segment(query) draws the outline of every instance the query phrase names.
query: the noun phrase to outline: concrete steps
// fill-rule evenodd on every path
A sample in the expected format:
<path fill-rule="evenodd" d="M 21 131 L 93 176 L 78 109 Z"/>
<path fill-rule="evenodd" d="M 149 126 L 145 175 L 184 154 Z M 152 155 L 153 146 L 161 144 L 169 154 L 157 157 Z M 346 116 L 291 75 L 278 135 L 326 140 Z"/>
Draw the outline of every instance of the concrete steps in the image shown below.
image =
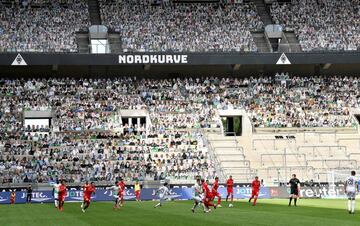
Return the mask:
<path fill-rule="evenodd" d="M 255 170 L 251 169 L 250 165 L 250 161 L 246 159 L 243 148 L 234 137 L 228 137 L 216 134 L 210 134 L 207 138 L 214 151 L 214 152 L 222 170 L 227 178 L 231 175 L 236 182 L 248 182 L 256 175 Z"/>
<path fill-rule="evenodd" d="M 252 3 L 253 1 L 255 5 L 258 13 L 262 20 L 264 24 L 264 28 L 266 25 L 273 24 L 271 17 L 264 1 L 265 0 L 253 0 Z"/>
<path fill-rule="evenodd" d="M 121 38 L 119 33 L 109 33 L 108 38 L 109 46 L 110 44 L 110 49 L 111 53 L 121 53 L 122 51 L 121 42 Z"/>
<path fill-rule="evenodd" d="M 89 53 L 90 51 L 89 45 L 90 47 L 89 38 L 89 34 L 87 33 L 80 33 L 80 32 L 76 34 L 76 39 L 78 47 L 78 52 L 81 53 Z"/>
<path fill-rule="evenodd" d="M 101 20 L 100 13 L 99 4 L 97 0 L 88 0 L 88 8 L 90 17 L 91 25 L 101 25 Z"/>
<path fill-rule="evenodd" d="M 295 34 L 293 33 L 295 32 L 284 32 L 284 36 L 285 35 L 289 45 L 290 51 L 291 52 L 302 52 L 301 47 L 297 38 Z"/>
<path fill-rule="evenodd" d="M 264 33 L 262 32 L 253 32 L 252 35 L 255 43 L 258 49 L 258 52 L 265 53 L 271 52 L 271 50 L 266 37 Z"/>

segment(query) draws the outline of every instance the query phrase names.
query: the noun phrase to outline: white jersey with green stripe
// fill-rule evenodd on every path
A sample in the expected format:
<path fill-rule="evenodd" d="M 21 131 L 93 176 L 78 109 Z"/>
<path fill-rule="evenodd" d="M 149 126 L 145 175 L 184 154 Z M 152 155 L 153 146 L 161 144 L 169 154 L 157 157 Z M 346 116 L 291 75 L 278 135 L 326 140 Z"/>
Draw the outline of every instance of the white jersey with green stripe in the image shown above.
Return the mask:
<path fill-rule="evenodd" d="M 57 183 L 53 184 L 54 192 L 54 198 L 58 198 L 59 188 L 60 188 L 60 184 L 55 184 Z"/>
<path fill-rule="evenodd" d="M 196 182 L 194 185 L 194 196 L 196 197 L 202 195 L 199 193 L 202 193 L 202 186 L 198 183 Z"/>

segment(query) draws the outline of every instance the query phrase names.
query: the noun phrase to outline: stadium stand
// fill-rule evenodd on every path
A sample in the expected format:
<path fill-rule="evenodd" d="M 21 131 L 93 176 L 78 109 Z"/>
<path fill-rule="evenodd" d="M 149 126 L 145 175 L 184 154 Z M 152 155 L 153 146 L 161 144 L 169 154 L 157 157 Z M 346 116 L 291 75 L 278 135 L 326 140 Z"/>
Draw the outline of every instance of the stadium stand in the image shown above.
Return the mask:
<path fill-rule="evenodd" d="M 96 25 L 101 24 L 106 25 L 110 30 L 109 40 L 112 44 L 111 35 L 116 35 L 116 39 L 121 39 L 111 48 L 115 51 L 130 52 L 265 52 L 272 52 L 267 48 L 270 43 L 264 32 L 264 24 L 271 23 L 267 10 L 268 5 L 261 1 L 239 1 L 220 4 L 211 3 L 181 3 L 171 4 L 171 1 L 165 1 L 160 4 L 155 4 L 151 1 L 135 1 L 107 0 L 91 1 L 91 8 L 89 12 L 88 1 L 70 0 L 54 1 L 50 0 L 38 1 L 9 1 L 5 0 L 0 2 L 0 51 L 13 52 L 79 52 L 76 34 L 80 32 L 88 38 L 87 33 L 91 18 Z M 274 23 L 282 25 L 288 40 L 294 50 L 298 43 L 303 51 L 351 51 L 358 50 L 360 45 L 359 22 L 359 0 L 344 0 L 338 1 L 324 0 L 301 1 L 297 0 L 289 3 L 274 1 L 270 7 L 270 14 Z M 85 46 L 85 53 L 90 48 Z M 260 16 L 257 7 L 261 8 Z M 290 37 L 291 33 L 297 36 Z"/>
<path fill-rule="evenodd" d="M 176 75 L 168 79 L 151 79 L 128 77 L 76 79 L 72 78 L 0 79 L 0 180 L 4 183 L 44 182 L 61 176 L 71 182 L 81 182 L 87 179 L 98 181 L 110 181 L 122 177 L 128 180 L 162 180 L 166 178 L 182 183 L 188 183 L 197 173 L 208 179 L 218 175 L 222 180 L 231 174 L 238 181 L 248 181 L 255 175 L 259 175 L 269 183 L 285 181 L 290 172 L 297 172 L 301 179 L 313 179 L 326 182 L 329 171 L 347 171 L 358 168 L 359 145 L 358 122 L 353 112 L 359 107 L 359 78 L 354 76 L 291 76 L 283 72 L 271 77 L 257 72 L 256 76 L 204 77 L 183 77 Z M 112 35 L 116 34 L 118 49 L 122 52 L 222 52 L 263 52 L 255 43 L 256 34 L 267 46 L 264 25 L 270 25 L 272 21 L 283 26 L 284 31 L 296 35 L 291 42 L 300 44 L 302 51 L 359 51 L 360 41 L 359 15 L 360 9 L 358 0 L 346 0 L 270 1 L 223 1 L 219 4 L 211 3 L 174 3 L 170 1 L 105 0 L 93 1 L 67 0 L 56 1 L 50 0 L 15 1 L 1 0 L 0 5 L 0 52 L 78 52 L 77 34 L 80 30 L 89 44 L 87 31 L 90 25 L 106 25 Z M 221 111 L 240 112 L 244 116 L 244 136 L 225 137 Z M 26 124 L 26 113 L 47 112 L 52 121 L 48 124 Z M 316 75 L 336 65 L 326 62 L 313 67 Z M 124 115 L 140 113 L 142 120 L 132 121 Z M 236 63 L 231 66 L 233 74 L 243 66 Z M 52 71 L 58 71 L 58 65 L 52 64 Z M 148 70 L 153 66 L 143 65 L 144 70 Z"/>
<path fill-rule="evenodd" d="M 75 37 L 75 33 L 81 30 L 87 30 L 90 24 L 88 9 L 88 5 L 85 1 L 77 0 L 70 1 L 66 0 L 57 1 L 51 0 L 43 1 L 2 1 L 0 4 L 0 51 L 13 52 L 77 52 L 77 45 Z"/>
<path fill-rule="evenodd" d="M 283 139 L 275 138 L 274 134 L 263 134 L 261 133 L 253 134 L 252 145 L 248 141 L 247 145 L 252 146 L 252 151 L 253 157 L 247 156 L 250 160 L 257 158 L 261 161 L 251 161 L 253 167 L 258 169 L 258 174 L 266 178 L 268 183 L 274 182 L 284 181 L 290 173 L 297 173 L 302 180 L 327 181 L 332 180 L 329 177 L 332 172 L 347 172 L 352 169 L 358 169 L 358 146 L 356 143 L 360 139 L 356 131 L 342 131 L 330 130 L 325 132 L 314 130 L 315 131 L 293 132 L 292 138 L 288 138 L 290 134 L 280 130 L 276 135 L 281 135 Z M 246 145 L 244 139 L 242 145 Z"/>
<path fill-rule="evenodd" d="M 288 166 L 305 173 L 310 167 L 324 171 L 357 166 L 357 161 L 350 158 L 350 154 L 356 155 L 357 152 L 343 144 L 337 139 L 349 137 L 341 135 L 321 145 L 317 139 L 313 144 L 306 134 L 300 130 L 316 130 L 319 137 L 322 133 L 336 134 L 336 131 L 355 131 L 358 124 L 349 110 L 358 107 L 358 77 L 292 77 L 280 74 L 274 77 L 224 78 L 209 77 L 197 78 L 147 79 L 128 77 L 108 79 L 82 79 L 64 78 L 32 79 L 1 79 L 0 84 L 1 105 L 0 118 L 1 126 L 0 159 L 1 178 L 3 183 L 32 182 L 43 182 L 56 177 L 64 177 L 70 181 L 79 182 L 90 178 L 97 181 L 106 181 L 121 177 L 128 179 L 159 179 L 170 178 L 176 181 L 189 181 L 198 173 L 207 178 L 211 178 L 218 174 L 226 175 L 233 174 L 237 180 L 247 180 L 257 173 L 272 182 L 279 176 L 277 171 L 284 155 L 284 147 L 288 152 Z M 250 136 L 227 138 L 221 135 L 221 122 L 218 111 L 244 109 L 254 134 Z M 50 125 L 25 126 L 24 121 L 24 112 L 51 110 L 52 119 Z M 140 123 L 128 123 L 122 114 L 122 110 L 146 112 L 147 121 Z M 296 133 L 289 140 L 274 135 L 283 129 L 287 133 Z M 285 84 L 277 80 L 278 76 L 288 79 Z M 309 175 L 304 174 L 302 178 L 312 178 L 315 174 Z M 214 129 L 215 133 L 207 133 L 206 129 Z M 288 145 L 296 141 L 296 145 Z M 280 146 L 274 145 L 283 142 Z"/>
<path fill-rule="evenodd" d="M 360 0 L 0 0 L 0 213 L 0 225 L 77 225 L 141 225 L 268 225 L 358 225 L 355 199 L 358 191 L 360 163 Z"/>
<path fill-rule="evenodd" d="M 257 14 L 255 6 L 251 3 L 225 5 L 221 7 L 217 4 L 180 4 L 156 6 L 151 6 L 135 1 L 114 1 L 100 0 L 101 15 L 103 24 L 121 33 L 122 39 L 122 48 L 124 52 L 144 51 L 148 52 L 181 51 L 199 52 L 218 51 L 253 51 L 258 51 L 251 35 L 251 31 L 262 30 L 263 24 L 260 18 Z"/>
<path fill-rule="evenodd" d="M 205 178 L 212 178 L 214 174 L 207 152 L 203 146 L 201 137 L 196 133 L 167 131 L 160 134 L 139 135 L 133 132 L 113 134 L 103 133 L 82 134 L 72 133 L 57 133 L 47 136 L 40 136 L 34 141 L 35 136 L 24 135 L 21 140 L 9 140 L 1 142 L 2 155 L 0 161 L 3 183 L 35 182 L 42 183 L 57 178 L 63 178 L 72 183 L 88 180 L 97 181 L 109 181 L 121 178 L 125 178 L 129 180 L 159 180 L 167 178 L 176 181 L 191 179 L 197 174 L 201 172 Z"/>
<path fill-rule="evenodd" d="M 360 26 L 359 19 L 360 5 L 358 0 L 341 0 L 337 1 L 327 0 L 310 0 L 306 1 L 298 0 L 294 0 L 289 3 L 280 4 L 275 0 L 271 7 L 271 15 L 275 23 L 280 24 L 288 31 L 294 31 L 299 41 L 303 51 L 318 51 L 322 50 L 341 51 L 348 51 L 359 50 L 360 44 Z"/>

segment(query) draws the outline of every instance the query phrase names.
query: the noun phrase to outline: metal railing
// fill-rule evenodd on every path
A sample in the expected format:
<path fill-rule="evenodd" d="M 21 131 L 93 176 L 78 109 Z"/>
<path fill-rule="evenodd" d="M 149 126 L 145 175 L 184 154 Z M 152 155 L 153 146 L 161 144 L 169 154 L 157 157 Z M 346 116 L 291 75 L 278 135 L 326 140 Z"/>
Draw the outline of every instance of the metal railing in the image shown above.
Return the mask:
<path fill-rule="evenodd" d="M 236 150 L 238 150 L 242 152 L 243 153 L 244 153 L 243 148 L 243 147 L 239 145 L 239 143 L 237 139 L 237 136 L 235 132 L 224 132 L 226 136 L 227 135 L 229 134 L 232 135 L 234 137 L 234 141 Z"/>
<path fill-rule="evenodd" d="M 326 132 L 347 133 L 357 133 L 357 128 L 355 127 L 270 127 L 264 128 L 254 127 L 253 133 L 254 132 L 260 134 L 270 134 L 275 133 L 284 134 L 293 133 L 312 132 L 317 133 L 322 132 Z"/>
<path fill-rule="evenodd" d="M 265 171 L 266 173 L 267 178 L 272 178 L 273 182 L 282 183 L 287 183 L 292 173 L 296 173 L 298 177 L 299 178 L 303 180 L 307 179 L 311 179 L 315 178 L 315 174 L 314 173 L 315 169 L 311 166 L 291 166 L 284 168 L 286 167 L 280 166 L 270 166 L 272 167 L 267 167 L 264 169 L 259 170 L 261 171 Z"/>
<path fill-rule="evenodd" d="M 114 46 L 111 44 L 90 44 L 86 46 L 79 46 L 78 49 L 78 53 L 82 53 L 97 54 L 106 54 L 111 53 L 113 52 L 111 47 Z"/>
<path fill-rule="evenodd" d="M 335 151 L 339 150 L 344 153 L 342 154 L 347 157 L 348 157 L 347 152 L 347 146 L 325 145 L 312 145 L 308 146 L 301 146 L 297 147 L 297 152 L 300 152 L 301 149 L 311 149 L 312 151 L 312 155 L 315 156 L 319 155 L 322 156 L 322 152 L 321 154 L 318 149 L 320 148 L 324 148 L 327 149 L 328 153 L 328 156 L 333 156 L 332 151 L 335 153 Z M 335 150 L 332 149 L 336 148 L 335 149 Z"/>
<path fill-rule="evenodd" d="M 357 160 L 353 160 L 335 159 L 330 159 L 332 160 L 326 159 L 320 159 L 318 160 L 307 160 L 307 165 L 310 165 L 312 162 L 313 164 L 320 163 L 321 165 L 321 167 L 316 167 L 312 166 L 315 168 L 330 169 L 353 169 L 357 168 Z M 331 165 L 334 164 L 336 165 Z"/>
<path fill-rule="evenodd" d="M 358 148 L 360 148 L 360 138 L 338 138 L 336 141 L 337 144 L 340 144 L 341 141 L 357 141 L 358 145 Z"/>
<path fill-rule="evenodd" d="M 234 149 L 231 147 L 214 147 L 213 149 L 216 153 L 217 155 L 224 156 L 241 156 L 245 161 L 245 156 L 243 151 L 240 149 L 236 149 L 234 150 L 241 152 L 239 153 L 232 153 L 234 154 L 219 152 L 216 150 L 222 149 L 220 150 L 229 149 Z"/>
<path fill-rule="evenodd" d="M 300 167 L 301 166 L 306 166 L 306 156 L 305 154 L 289 153 L 288 154 L 285 150 L 285 153 L 278 153 L 280 154 L 273 153 L 261 154 L 261 164 L 262 166 L 266 165 L 263 163 L 265 162 L 264 158 L 267 156 L 269 156 L 272 162 L 273 166 L 276 166 L 275 162 L 273 161 L 272 157 L 277 156 L 282 157 L 281 159 L 284 168 L 288 167 L 287 163 L 288 161 L 287 157 L 290 156 L 294 156 L 296 160 Z M 303 164 L 302 165 L 298 158 L 300 156 L 301 156 L 303 160 Z"/>
<path fill-rule="evenodd" d="M 204 143 L 208 150 L 209 155 L 210 157 L 213 161 L 215 163 L 214 166 L 217 176 L 218 174 L 219 179 L 221 182 L 225 182 L 226 178 L 226 176 L 222 169 L 221 164 L 222 163 L 218 160 L 213 147 L 209 141 L 207 136 L 205 133 L 201 132 Z"/>
<path fill-rule="evenodd" d="M 323 142 L 322 135 L 326 135 L 326 136 L 328 139 L 330 134 L 330 136 L 334 136 L 334 142 L 336 142 L 337 136 L 337 131 L 336 130 L 332 131 L 316 132 L 304 132 L 303 135 L 303 140 L 306 144 L 308 141 L 306 138 L 306 135 L 309 134 L 311 134 L 311 137 L 317 136 L 318 138 L 318 142 L 321 143 Z"/>
<path fill-rule="evenodd" d="M 288 134 L 286 136 L 281 139 L 277 138 L 254 138 L 252 141 L 252 150 L 255 151 L 257 150 L 256 145 L 256 143 L 260 142 L 263 146 L 263 142 L 271 142 L 272 146 L 273 147 L 270 147 L 266 146 L 266 149 L 278 150 L 278 148 L 276 144 L 282 142 L 286 142 L 286 146 L 290 148 L 294 148 L 290 146 L 289 147 L 289 143 L 294 141 L 294 145 L 296 148 L 297 143 L 296 138 L 295 135 L 289 134 Z M 265 144 L 268 145 L 268 144 L 269 143 Z M 295 138 L 291 138 L 294 137 L 295 137 Z M 274 136 L 276 136 L 275 134 Z"/>

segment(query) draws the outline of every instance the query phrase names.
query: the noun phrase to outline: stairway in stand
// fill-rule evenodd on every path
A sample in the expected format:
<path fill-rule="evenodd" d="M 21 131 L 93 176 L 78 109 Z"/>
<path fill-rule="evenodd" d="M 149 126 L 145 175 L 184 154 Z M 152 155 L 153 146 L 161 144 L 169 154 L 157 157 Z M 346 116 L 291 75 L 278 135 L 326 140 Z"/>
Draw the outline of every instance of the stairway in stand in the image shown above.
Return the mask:
<path fill-rule="evenodd" d="M 270 15 L 265 3 L 264 0 L 253 0 L 254 3 L 256 7 L 258 13 L 261 18 L 262 22 L 264 23 L 264 27 L 270 24 L 273 24 L 273 22 Z"/>
<path fill-rule="evenodd" d="M 215 155 L 225 177 L 228 178 L 230 175 L 233 176 L 234 181 L 238 183 L 240 182 L 245 183 L 249 182 L 256 174 L 256 170 L 253 170 L 250 166 L 250 161 L 246 159 L 243 148 L 238 142 L 235 137 L 231 136 L 224 136 L 219 134 L 210 133 L 206 134 L 209 143 Z"/>
<path fill-rule="evenodd" d="M 266 37 L 265 36 L 264 32 L 252 32 L 252 34 L 253 38 L 258 50 L 258 52 L 262 53 L 271 52 L 270 47 L 268 43 L 268 41 Z"/>
<path fill-rule="evenodd" d="M 90 17 L 91 25 L 101 25 L 101 18 L 100 13 L 99 4 L 97 0 L 88 0 L 88 8 Z"/>
<path fill-rule="evenodd" d="M 294 32 L 286 32 L 285 30 L 284 35 L 285 35 L 290 47 L 291 52 L 302 52 L 301 47 L 297 38 Z"/>

